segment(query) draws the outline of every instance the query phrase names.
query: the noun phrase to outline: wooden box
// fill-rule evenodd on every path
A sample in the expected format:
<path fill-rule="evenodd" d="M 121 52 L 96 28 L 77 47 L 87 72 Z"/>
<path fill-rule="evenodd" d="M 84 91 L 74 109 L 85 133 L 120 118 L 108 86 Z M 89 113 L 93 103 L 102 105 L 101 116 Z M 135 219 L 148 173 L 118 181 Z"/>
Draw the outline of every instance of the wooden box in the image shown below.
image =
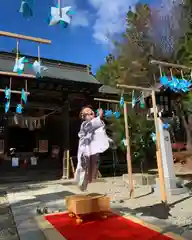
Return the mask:
<path fill-rule="evenodd" d="M 70 213 L 72 213 L 76 215 L 80 215 L 103 212 L 110 212 L 110 198 L 107 196 L 101 194 L 95 193 L 91 193 L 93 194 L 86 194 L 76 195 L 70 196 L 66 198 L 66 205 L 69 212 Z"/>

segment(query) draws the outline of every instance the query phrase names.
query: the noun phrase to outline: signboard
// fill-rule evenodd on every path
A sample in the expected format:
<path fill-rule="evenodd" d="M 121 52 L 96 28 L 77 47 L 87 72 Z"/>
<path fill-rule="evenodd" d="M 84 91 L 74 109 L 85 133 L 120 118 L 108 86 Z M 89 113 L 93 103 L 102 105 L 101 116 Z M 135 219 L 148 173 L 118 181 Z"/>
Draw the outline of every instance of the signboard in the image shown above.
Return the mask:
<path fill-rule="evenodd" d="M 18 167 L 19 165 L 19 158 L 12 158 L 12 167 Z"/>

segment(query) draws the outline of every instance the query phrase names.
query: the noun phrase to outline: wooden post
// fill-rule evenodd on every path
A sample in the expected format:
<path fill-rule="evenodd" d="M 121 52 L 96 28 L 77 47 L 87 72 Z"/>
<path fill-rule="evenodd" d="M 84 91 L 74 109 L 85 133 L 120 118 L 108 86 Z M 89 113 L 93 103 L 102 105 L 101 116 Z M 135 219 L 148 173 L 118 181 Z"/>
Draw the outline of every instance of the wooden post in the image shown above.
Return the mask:
<path fill-rule="evenodd" d="M 69 179 L 70 171 L 70 154 L 69 150 L 65 150 L 63 156 L 63 174 L 62 178 L 65 179 Z"/>
<path fill-rule="evenodd" d="M 70 156 L 69 151 L 68 149 L 66 154 L 67 168 L 67 179 L 69 179 L 70 175 Z"/>
<path fill-rule="evenodd" d="M 71 156 L 70 158 L 70 162 L 72 170 L 73 175 L 74 177 L 75 171 L 75 170 L 73 162 L 73 158 Z"/>
<path fill-rule="evenodd" d="M 67 178 L 67 174 L 66 161 L 67 157 L 66 150 L 64 150 L 63 155 L 63 162 L 62 166 L 63 168 L 63 172 L 62 179 L 66 179 Z"/>
<path fill-rule="evenodd" d="M 156 103 L 155 92 L 160 92 L 160 89 L 149 88 L 137 86 L 119 85 L 118 83 L 117 86 L 118 88 L 127 89 L 134 89 L 144 91 L 151 91 L 152 95 L 152 99 L 154 114 L 154 119 L 156 131 L 156 139 L 157 137 L 156 146 L 157 150 L 156 153 L 157 157 L 157 161 L 159 176 L 160 182 L 161 198 L 164 203 L 167 203 L 167 197 L 166 192 L 164 175 L 162 159 L 162 155 L 160 145 L 160 138 L 157 119 L 157 108 Z"/>
<path fill-rule="evenodd" d="M 155 91 L 153 89 L 152 91 L 152 101 L 154 116 L 154 120 L 156 132 L 156 151 L 157 163 L 159 176 L 160 188 L 162 200 L 165 203 L 167 203 L 167 198 L 165 184 L 164 174 L 163 167 L 162 158 L 162 154 L 160 144 L 160 135 L 158 123 L 157 110 L 156 99 L 155 95 Z"/>
<path fill-rule="evenodd" d="M 128 172 L 129 184 L 130 192 L 130 196 L 131 198 L 134 190 L 133 178 L 132 173 L 132 163 L 131 159 L 130 142 L 129 129 L 128 122 L 127 105 L 124 101 L 124 119 L 125 127 L 126 143 L 126 151 L 127 149 L 126 154 L 127 166 Z"/>

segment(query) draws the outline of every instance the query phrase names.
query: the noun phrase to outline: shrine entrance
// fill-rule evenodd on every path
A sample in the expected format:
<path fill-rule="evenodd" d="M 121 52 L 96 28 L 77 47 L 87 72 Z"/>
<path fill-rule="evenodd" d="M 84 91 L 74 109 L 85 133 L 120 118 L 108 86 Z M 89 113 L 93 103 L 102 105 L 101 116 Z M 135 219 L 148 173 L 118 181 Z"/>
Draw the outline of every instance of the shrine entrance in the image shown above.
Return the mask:
<path fill-rule="evenodd" d="M 18 175 L 28 175 L 32 169 L 32 173 L 33 177 L 36 173 L 37 178 L 41 177 L 41 172 L 51 172 L 55 176 L 61 177 L 63 173 L 63 156 L 64 150 L 70 150 L 70 156 L 76 156 L 78 144 L 78 135 L 80 124 L 79 114 L 81 107 L 87 104 L 92 104 L 93 100 L 93 94 L 97 94 L 100 84 L 92 75 L 87 65 L 76 64 L 41 58 L 43 64 L 49 69 L 41 79 L 31 78 L 30 72 L 30 68 L 26 67 L 25 72 L 30 75 L 20 76 L 16 74 L 13 75 L 12 70 L 15 60 L 15 55 L 10 53 L 0 53 L 0 119 L 0 173 L 7 176 L 9 172 L 13 172 Z M 28 96 L 27 101 L 23 106 L 22 114 L 16 110 L 18 105 L 21 105 L 21 94 L 27 80 L 27 86 Z M 11 89 L 10 105 L 7 112 L 5 106 L 6 101 L 5 96 L 5 91 L 6 87 Z M 37 59 L 35 57 L 25 56 L 31 64 Z M 10 148 L 15 149 L 14 157 L 11 156 Z"/>

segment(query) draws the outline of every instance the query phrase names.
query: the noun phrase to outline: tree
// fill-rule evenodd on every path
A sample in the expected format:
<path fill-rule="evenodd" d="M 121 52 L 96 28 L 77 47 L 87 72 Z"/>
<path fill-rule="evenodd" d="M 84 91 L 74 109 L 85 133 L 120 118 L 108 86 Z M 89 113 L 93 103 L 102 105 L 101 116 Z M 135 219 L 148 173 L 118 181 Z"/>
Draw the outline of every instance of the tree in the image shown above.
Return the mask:
<path fill-rule="evenodd" d="M 183 26 L 184 32 L 182 37 L 180 37 L 177 43 L 175 51 L 175 58 L 178 63 L 189 66 L 192 64 L 192 14 L 191 16 L 192 10 L 192 0 L 184 0 L 183 4 L 181 5 L 182 7 L 182 15 L 185 16 L 183 22 Z M 178 114 L 182 120 L 185 130 L 187 138 L 187 150 L 192 150 L 192 104 L 192 93 L 190 92 L 186 95 L 182 96 L 178 99 L 177 106 L 177 110 Z M 186 79 L 190 79 L 191 77 L 191 73 L 187 72 L 183 74 Z"/>
<path fill-rule="evenodd" d="M 117 82 L 117 80 L 119 77 L 119 64 L 117 59 L 111 54 L 109 54 L 106 58 L 106 62 L 97 70 L 96 77 L 101 83 L 105 85 L 116 86 Z"/>
<path fill-rule="evenodd" d="M 182 7 L 182 14 L 184 17 L 183 25 L 184 31 L 185 31 L 183 36 L 179 39 L 177 46 L 177 50 L 175 55 L 179 63 L 188 65 L 192 64 L 192 0 L 184 0 Z"/>
<path fill-rule="evenodd" d="M 15 54 L 17 53 L 17 49 L 15 47 L 12 51 L 12 53 L 16 53 Z M 19 49 L 18 52 L 19 56 L 21 53 Z"/>
<path fill-rule="evenodd" d="M 153 45 L 149 37 L 149 30 L 150 10 L 147 4 L 137 4 L 134 12 L 130 9 L 127 15 L 126 22 L 127 20 L 127 26 L 126 31 L 123 36 L 123 41 L 116 45 L 118 49 L 118 57 L 121 68 L 120 67 L 122 75 L 119 80 L 120 83 L 128 84 L 141 85 L 147 85 L 151 84 L 151 77 L 149 74 L 149 70 L 151 67 L 149 63 L 149 59 L 153 54 Z"/>
<path fill-rule="evenodd" d="M 141 113 L 137 114 L 136 110 L 129 107 L 128 108 L 128 123 L 129 125 L 130 143 L 133 163 L 140 163 L 141 170 L 143 173 L 144 169 L 144 163 L 146 163 L 146 160 L 150 159 L 154 159 L 155 153 L 155 145 L 152 141 L 151 134 L 154 130 L 154 126 L 153 122 L 147 120 L 145 115 Z M 110 136 L 114 141 L 118 148 L 125 152 L 126 148 L 122 140 L 125 139 L 124 120 L 123 109 L 121 109 L 121 115 L 119 119 L 113 119 L 109 120 L 109 126 L 108 126 L 111 131 L 111 136 Z"/>

